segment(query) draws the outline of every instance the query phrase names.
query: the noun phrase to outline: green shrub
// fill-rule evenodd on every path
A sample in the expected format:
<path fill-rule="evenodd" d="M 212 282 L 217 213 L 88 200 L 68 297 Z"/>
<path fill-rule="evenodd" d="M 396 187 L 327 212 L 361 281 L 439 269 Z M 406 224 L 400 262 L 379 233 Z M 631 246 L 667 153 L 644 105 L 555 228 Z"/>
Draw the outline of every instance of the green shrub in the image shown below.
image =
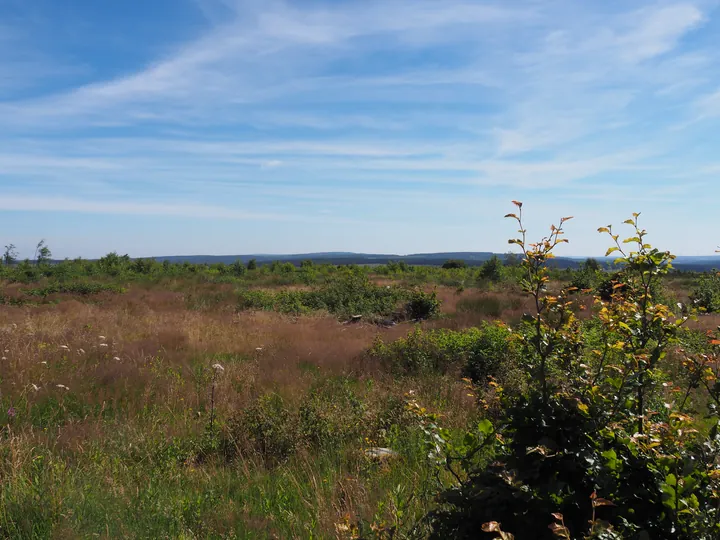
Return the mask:
<path fill-rule="evenodd" d="M 462 269 L 467 267 L 466 261 L 462 260 L 452 259 L 447 261 L 442 265 L 443 270 L 444 269 Z"/>
<path fill-rule="evenodd" d="M 500 258 L 495 255 L 481 265 L 478 274 L 478 279 L 486 281 L 497 282 L 502 280 L 504 275 L 504 266 Z"/>
<path fill-rule="evenodd" d="M 701 275 L 690 295 L 690 299 L 692 300 L 696 307 L 700 308 L 709 313 L 720 312 L 720 273 L 714 271 Z"/>
<path fill-rule="evenodd" d="M 80 282 L 73 282 L 69 283 L 55 283 L 39 288 L 31 289 L 23 291 L 27 296 L 40 296 L 44 297 L 53 294 L 61 293 L 83 295 L 92 295 L 104 292 L 109 292 L 119 294 L 125 293 L 125 289 L 117 285 L 111 284 Z"/>
<path fill-rule="evenodd" d="M 352 439 L 359 439 L 363 431 L 365 407 L 352 390 L 348 381 L 330 379 L 308 393 L 299 408 L 299 433 L 302 439 L 308 444 L 315 447 L 336 447 Z"/>
<path fill-rule="evenodd" d="M 260 455 L 269 464 L 275 464 L 286 460 L 294 451 L 298 443 L 297 428 L 297 417 L 286 407 L 282 398 L 278 394 L 273 393 L 262 396 L 242 414 L 240 418 L 232 423 L 232 430 L 236 443 L 240 444 L 249 443 L 252 449 Z"/>
<path fill-rule="evenodd" d="M 436 291 L 429 293 L 416 289 L 412 294 L 405 307 L 408 318 L 412 320 L 425 320 L 437 316 L 440 312 L 441 302 L 437 297 Z"/>
<path fill-rule="evenodd" d="M 577 289 L 577 291 L 584 291 L 593 290 L 596 286 L 598 279 L 598 273 L 590 268 L 583 268 L 573 272 L 568 286 L 571 288 Z"/>
<path fill-rule="evenodd" d="M 512 340 L 513 334 L 510 328 L 501 324 L 494 324 L 484 323 L 480 329 L 472 329 L 468 331 L 472 338 L 465 352 L 464 375 L 476 382 L 485 382 L 488 376 L 495 376 L 515 366 L 518 353 L 517 344 Z"/>
<path fill-rule="evenodd" d="M 459 368 L 468 376 L 479 382 L 485 382 L 488 376 L 496 376 L 513 365 L 517 354 L 516 346 L 510 339 L 511 331 L 503 325 L 486 323 L 480 328 L 472 328 L 462 331 L 443 330 L 424 331 L 419 327 L 407 336 L 390 343 L 378 339 L 368 353 L 370 357 L 377 360 L 392 372 L 403 374 L 446 372 L 453 367 Z"/>
<path fill-rule="evenodd" d="M 389 315 L 396 309 L 399 302 L 406 296 L 407 292 L 396 287 L 384 287 L 373 284 L 365 274 L 347 274 L 308 294 L 308 304 L 314 309 L 325 309 L 332 313 L 343 316 L 349 316 L 357 314 L 368 314 Z"/>
<path fill-rule="evenodd" d="M 275 295 L 270 292 L 262 290 L 246 290 L 238 293 L 238 311 L 255 309 L 260 310 L 273 310 L 275 303 Z"/>
<path fill-rule="evenodd" d="M 334 314 L 347 317 L 352 315 L 363 314 L 390 315 L 397 307 L 399 302 L 408 296 L 408 291 L 394 287 L 381 287 L 373 284 L 365 274 L 346 273 L 323 286 L 310 291 L 282 290 L 274 293 L 266 291 L 250 290 L 240 292 L 238 296 L 238 310 L 254 309 L 273 310 L 283 313 L 300 314 L 318 310 L 324 310 Z"/>
<path fill-rule="evenodd" d="M 439 470 L 449 470 L 451 461 L 461 467 L 460 473 L 450 470 L 457 481 L 441 495 L 439 509 L 432 514 L 433 538 L 477 538 L 477 530 L 499 531 L 498 522 L 516 538 L 675 538 L 683 540 L 720 538 L 720 512 L 718 486 L 720 475 L 720 386 L 716 369 L 720 358 L 720 331 L 711 334 L 704 345 L 697 335 L 677 331 L 688 318 L 678 317 L 660 300 L 664 293 L 660 280 L 668 271 L 674 255 L 652 248 L 644 238 L 647 232 L 638 226 L 638 213 L 625 222 L 634 229 L 624 242 L 609 226 L 598 229 L 615 243 L 607 253 L 620 252 L 622 271 L 605 282 L 597 298 L 600 308 L 594 321 L 580 324 L 566 293 L 548 293 L 549 272 L 546 266 L 556 245 L 567 241 L 561 237 L 565 218 L 539 243 L 528 243 L 522 219 L 522 203 L 516 201 L 517 213 L 506 216 L 518 221 L 521 238 L 509 240 L 522 248 L 527 277 L 521 285 L 537 307 L 515 334 L 523 350 L 518 376 L 525 381 L 520 392 L 487 394 L 500 412 L 494 427 L 488 425 L 480 444 L 492 457 L 491 466 L 466 465 L 479 448 L 473 431 L 466 432 L 467 446 L 453 447 L 434 423 L 426 431 L 437 449 L 431 456 Z"/>

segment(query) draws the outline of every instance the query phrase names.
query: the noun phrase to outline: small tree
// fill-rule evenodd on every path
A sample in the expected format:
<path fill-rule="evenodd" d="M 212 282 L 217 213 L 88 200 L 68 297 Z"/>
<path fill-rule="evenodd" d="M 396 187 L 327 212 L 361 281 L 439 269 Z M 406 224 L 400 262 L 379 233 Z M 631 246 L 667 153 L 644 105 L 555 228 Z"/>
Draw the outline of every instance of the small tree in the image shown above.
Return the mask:
<path fill-rule="evenodd" d="M 503 269 L 503 263 L 497 255 L 493 255 L 490 259 L 484 262 L 479 271 L 479 277 L 484 280 L 488 280 L 494 282 L 500 281 L 502 279 Z"/>
<path fill-rule="evenodd" d="M 6 266 L 14 265 L 17 261 L 18 254 L 15 245 L 11 243 L 11 244 L 5 246 L 5 250 L 3 256 L 3 261 Z"/>
<path fill-rule="evenodd" d="M 234 261 L 230 266 L 231 273 L 237 277 L 239 277 L 245 274 L 246 270 L 246 269 L 242 261 L 238 259 L 238 260 Z"/>
<path fill-rule="evenodd" d="M 601 270 L 601 267 L 599 263 L 596 259 L 592 258 L 588 258 L 583 264 L 583 268 L 590 271 L 596 272 Z"/>
<path fill-rule="evenodd" d="M 250 270 L 256 270 L 257 268 L 257 263 L 256 259 L 250 259 L 247 264 L 247 269 Z"/>
<path fill-rule="evenodd" d="M 37 244 L 35 253 L 36 265 L 40 265 L 49 263 L 53 254 L 47 245 L 45 239 L 43 239 Z"/>

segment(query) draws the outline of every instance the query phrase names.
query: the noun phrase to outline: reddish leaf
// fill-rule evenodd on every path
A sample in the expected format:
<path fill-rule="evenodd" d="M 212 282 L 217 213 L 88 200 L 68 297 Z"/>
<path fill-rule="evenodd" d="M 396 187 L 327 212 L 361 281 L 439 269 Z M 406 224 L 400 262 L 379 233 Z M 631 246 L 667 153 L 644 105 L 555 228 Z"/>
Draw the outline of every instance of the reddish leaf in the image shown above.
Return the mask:
<path fill-rule="evenodd" d="M 481 527 L 482 531 L 487 532 L 499 532 L 501 531 L 499 523 L 495 521 L 491 521 L 491 522 L 484 523 Z"/>

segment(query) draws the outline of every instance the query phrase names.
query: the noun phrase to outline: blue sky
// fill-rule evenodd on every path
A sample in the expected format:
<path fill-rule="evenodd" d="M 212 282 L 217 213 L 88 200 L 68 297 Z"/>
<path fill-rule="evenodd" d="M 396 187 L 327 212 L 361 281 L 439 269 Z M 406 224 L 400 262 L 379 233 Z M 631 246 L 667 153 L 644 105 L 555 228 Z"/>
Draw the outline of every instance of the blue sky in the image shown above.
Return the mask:
<path fill-rule="evenodd" d="M 108 2 L 87 0 L 0 0 L 0 243 L 14 243 L 28 257 L 39 239 L 46 238 L 56 257 L 98 256 L 113 250 L 130 255 L 272 253 L 319 251 L 416 252 L 468 250 L 505 252 L 515 227 L 501 216 L 512 210 L 511 199 L 524 200 L 530 236 L 542 234 L 562 216 L 574 215 L 561 255 L 602 255 L 608 243 L 595 230 L 640 211 L 651 242 L 682 255 L 711 254 L 720 240 L 720 13 L 716 1 L 675 2 L 544 0 L 491 1 L 448 0 L 167 0 Z"/>

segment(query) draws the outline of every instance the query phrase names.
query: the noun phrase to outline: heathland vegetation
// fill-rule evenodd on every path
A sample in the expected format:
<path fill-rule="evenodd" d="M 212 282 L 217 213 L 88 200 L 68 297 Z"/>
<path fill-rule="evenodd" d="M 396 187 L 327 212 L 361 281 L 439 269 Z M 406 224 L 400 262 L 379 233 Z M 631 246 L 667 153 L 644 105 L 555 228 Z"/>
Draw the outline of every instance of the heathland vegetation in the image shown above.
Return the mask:
<path fill-rule="evenodd" d="M 0 270 L 0 476 L 0 535 L 13 538 L 496 538 L 711 539 L 720 537 L 720 334 L 720 279 L 716 273 L 682 273 L 672 269 L 673 254 L 650 247 L 637 215 L 626 221 L 627 239 L 610 226 L 601 228 L 618 259 L 611 269 L 591 259 L 575 270 L 549 267 L 557 246 L 565 241 L 566 217 L 536 244 L 527 239 L 520 203 L 515 203 L 519 235 L 510 241 L 521 254 L 510 264 L 497 257 L 475 267 L 450 259 L 442 267 L 414 266 L 402 261 L 373 266 L 243 261 L 207 265 L 136 259 L 112 253 L 98 260 L 52 261 L 50 248 L 41 241 L 32 260 L 18 261 L 13 245 L 7 245 Z"/>

